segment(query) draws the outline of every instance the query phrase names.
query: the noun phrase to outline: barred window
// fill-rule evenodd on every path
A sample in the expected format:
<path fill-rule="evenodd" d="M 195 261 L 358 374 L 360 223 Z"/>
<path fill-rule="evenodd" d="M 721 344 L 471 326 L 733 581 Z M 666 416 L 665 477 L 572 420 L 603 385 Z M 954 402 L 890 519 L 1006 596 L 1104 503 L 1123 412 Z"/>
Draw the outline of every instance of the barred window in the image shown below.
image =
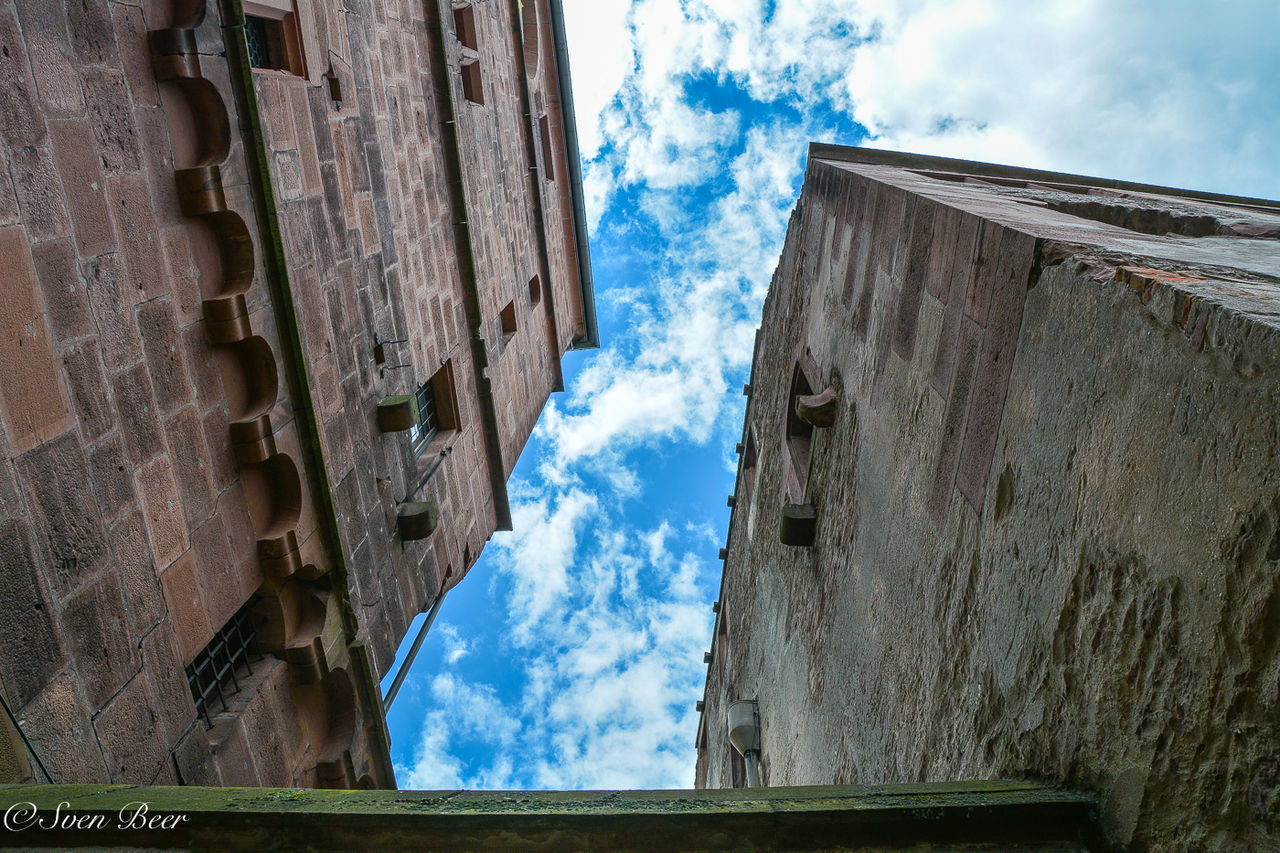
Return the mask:
<path fill-rule="evenodd" d="M 428 382 L 416 391 L 418 411 L 418 420 L 410 429 L 415 454 L 420 454 L 426 446 L 439 431 L 440 422 L 432 383 Z"/>
<path fill-rule="evenodd" d="M 228 709 L 227 699 L 239 692 L 243 680 L 253 674 L 252 663 L 262 659 L 257 642 L 257 618 L 254 612 L 255 599 L 250 599 L 215 635 L 209 643 L 185 669 L 198 715 L 208 727 L 212 727 L 211 716 Z"/>
<path fill-rule="evenodd" d="M 254 16 L 246 16 L 245 30 L 251 67 L 272 69 L 280 67 L 278 58 L 282 50 L 280 45 L 281 39 L 279 31 L 280 27 L 278 22 Z"/>
<path fill-rule="evenodd" d="M 250 65 L 255 69 L 283 71 L 298 76 L 306 76 L 306 66 L 300 22 L 294 0 L 244 0 L 245 17 L 244 30 L 249 56 Z"/>

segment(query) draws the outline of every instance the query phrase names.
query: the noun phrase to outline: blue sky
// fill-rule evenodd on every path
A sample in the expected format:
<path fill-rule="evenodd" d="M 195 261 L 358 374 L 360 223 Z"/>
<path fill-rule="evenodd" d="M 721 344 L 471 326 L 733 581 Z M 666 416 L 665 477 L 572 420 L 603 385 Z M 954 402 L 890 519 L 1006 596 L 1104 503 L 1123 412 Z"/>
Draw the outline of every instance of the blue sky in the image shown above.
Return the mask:
<path fill-rule="evenodd" d="M 496 535 L 465 581 L 449 597 L 388 719 L 399 783 L 404 788 L 654 788 L 692 785 L 696 715 L 725 535 L 753 334 L 801 179 L 808 140 L 867 145 L 1273 198 L 1280 198 L 1280 171 L 1272 154 L 1280 132 L 1279 2 L 1211 3 L 1212 19 L 1194 2 L 834 0 L 564 0 L 603 349 L 565 357 L 566 390 L 550 403 L 510 482 L 515 532 Z"/>

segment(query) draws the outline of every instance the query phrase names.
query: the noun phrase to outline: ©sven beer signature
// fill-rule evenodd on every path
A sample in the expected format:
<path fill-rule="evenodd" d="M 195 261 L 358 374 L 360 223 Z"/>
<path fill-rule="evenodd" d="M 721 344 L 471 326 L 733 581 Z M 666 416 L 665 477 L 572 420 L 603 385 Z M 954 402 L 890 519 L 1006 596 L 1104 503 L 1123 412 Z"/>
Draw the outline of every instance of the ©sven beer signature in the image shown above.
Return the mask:
<path fill-rule="evenodd" d="M 48 831 L 53 830 L 84 830 L 88 831 L 108 829 L 123 830 L 171 830 L 189 819 L 188 815 L 172 814 L 151 814 L 149 804 L 141 801 L 130 802 L 123 806 L 115 817 L 115 823 L 109 823 L 109 815 L 99 813 L 91 814 L 71 811 L 69 802 L 63 801 L 56 806 L 52 813 L 41 814 L 40 810 L 33 802 L 20 802 L 10 805 L 3 814 L 3 826 L 6 830 L 18 832 L 33 829 Z"/>

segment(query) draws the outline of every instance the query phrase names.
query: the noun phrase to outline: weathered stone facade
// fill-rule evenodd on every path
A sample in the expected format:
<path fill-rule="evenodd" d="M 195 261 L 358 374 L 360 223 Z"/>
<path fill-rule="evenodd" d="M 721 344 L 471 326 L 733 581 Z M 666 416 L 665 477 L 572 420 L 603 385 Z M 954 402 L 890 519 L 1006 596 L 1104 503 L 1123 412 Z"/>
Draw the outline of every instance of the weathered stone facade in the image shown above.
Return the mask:
<path fill-rule="evenodd" d="M 35 754 L 16 754 L 9 777 L 38 781 L 331 786 L 394 785 L 378 686 L 411 619 L 464 576 L 494 530 L 510 523 L 504 484 L 550 392 L 560 386 L 559 359 L 569 347 L 595 346 L 594 312 L 565 69 L 557 54 L 558 2 L 150 0 L 146 3 L 23 0 L 0 8 L 0 255 L 3 262 L 0 363 L 0 578 L 6 593 L 0 601 L 0 686 Z M 184 671 L 253 635 L 262 658 L 223 677 L 201 710 Z"/>
<path fill-rule="evenodd" d="M 813 145 L 805 183 L 766 304 L 758 337 L 699 741 L 699 786 L 741 785 L 742 768 L 726 739 L 725 702 L 743 697 L 758 702 L 764 784 L 870 783 L 1025 776 L 1102 791 L 1112 839 L 1158 849 L 1263 849 L 1278 843 L 1280 656 L 1280 432 L 1280 204 L 886 152 Z"/>

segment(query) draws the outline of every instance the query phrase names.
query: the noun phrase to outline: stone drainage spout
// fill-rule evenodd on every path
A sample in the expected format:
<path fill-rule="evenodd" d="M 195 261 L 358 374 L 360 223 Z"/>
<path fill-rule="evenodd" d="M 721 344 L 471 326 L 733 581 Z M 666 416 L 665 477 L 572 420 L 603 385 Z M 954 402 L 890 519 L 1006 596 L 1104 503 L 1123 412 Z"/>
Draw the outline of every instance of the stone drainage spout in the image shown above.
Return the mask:
<path fill-rule="evenodd" d="M 737 700 L 729 703 L 727 711 L 728 725 L 728 736 L 731 744 L 743 757 L 746 769 L 748 788 L 760 787 L 759 762 L 761 746 L 758 704 L 752 700 Z"/>

